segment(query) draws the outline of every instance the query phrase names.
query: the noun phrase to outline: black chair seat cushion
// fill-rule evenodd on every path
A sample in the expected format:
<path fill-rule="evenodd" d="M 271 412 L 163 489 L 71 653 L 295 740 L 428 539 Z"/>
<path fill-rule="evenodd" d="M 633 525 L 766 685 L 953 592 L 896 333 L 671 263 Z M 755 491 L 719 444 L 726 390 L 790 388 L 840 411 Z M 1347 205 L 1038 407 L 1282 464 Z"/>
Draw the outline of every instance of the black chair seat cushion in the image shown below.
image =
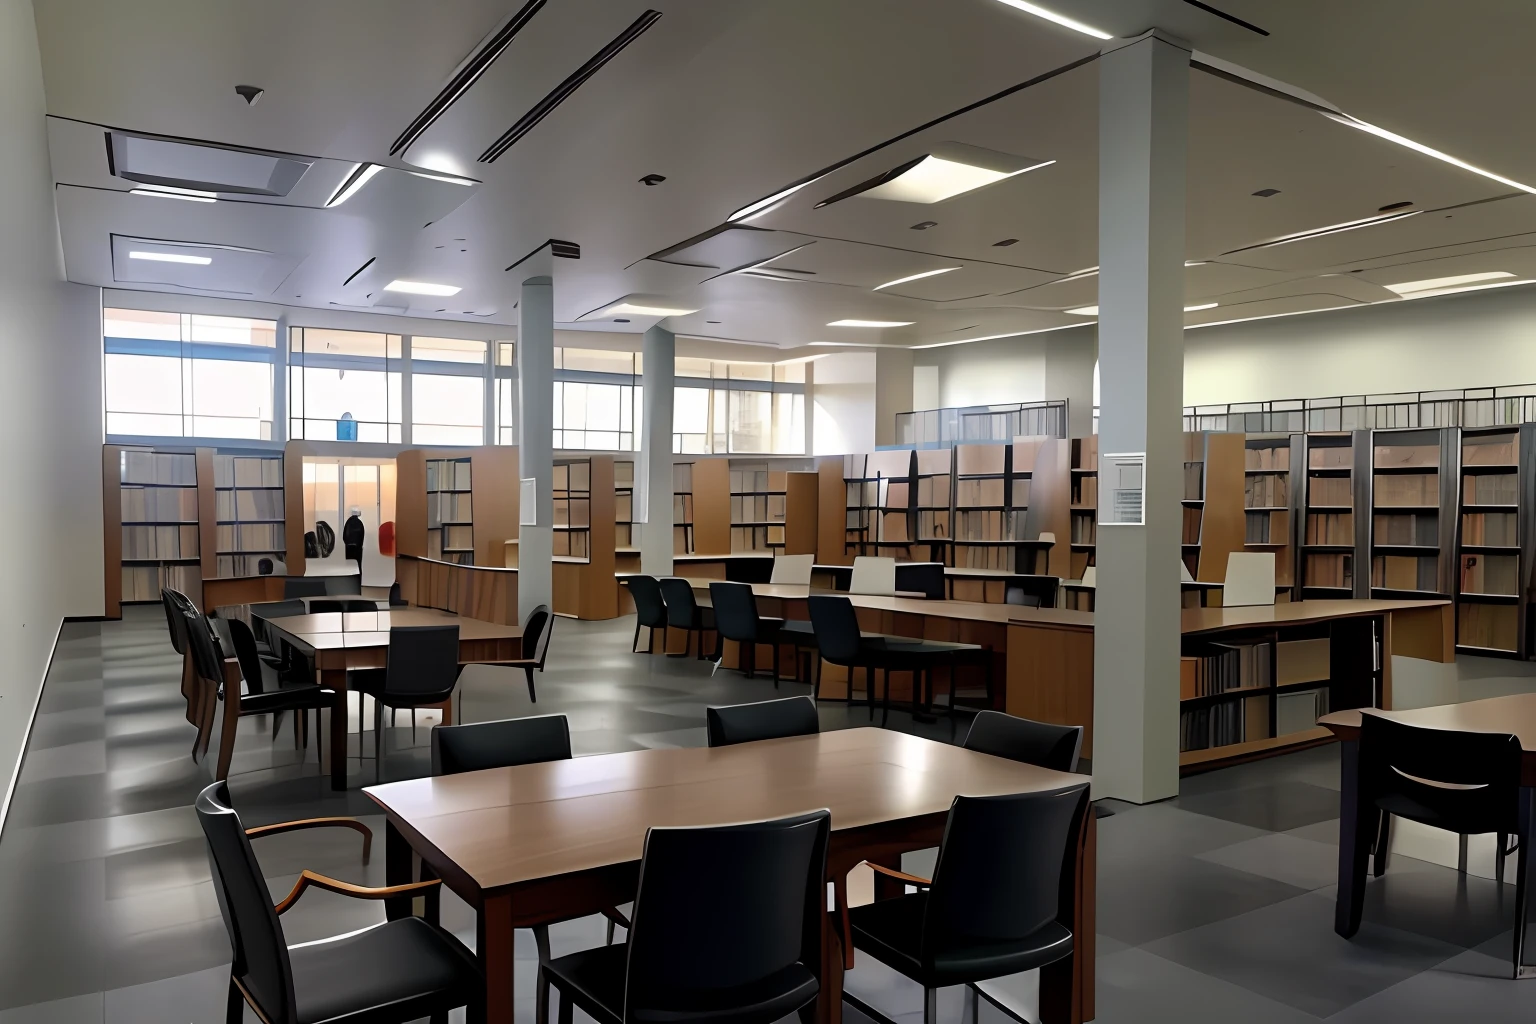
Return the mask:
<path fill-rule="evenodd" d="M 785 1017 L 816 998 L 819 988 L 815 976 L 801 964 L 793 964 L 753 984 L 709 991 L 691 1005 L 663 1008 L 632 1008 L 633 1019 L 656 1024 L 690 1024 L 694 1022 L 717 1021 L 733 1024 L 770 1024 Z M 546 967 L 556 985 L 572 998 L 574 1004 L 602 1024 L 622 1024 L 627 945 L 617 944 L 593 948 L 554 959 Z"/>
<path fill-rule="evenodd" d="M 1073 938 L 1070 930 L 1053 920 L 1023 940 L 999 941 L 987 938 L 962 939 L 944 943 L 950 950 L 937 959 L 930 971 L 922 964 L 920 944 L 928 893 L 920 892 L 851 909 L 849 913 L 855 947 L 926 987 L 940 987 L 991 979 L 1038 968 L 1073 952 Z"/>
<path fill-rule="evenodd" d="M 422 918 L 409 917 L 337 939 L 289 948 L 299 1024 L 359 1024 L 378 1021 L 411 1021 L 459 1006 L 484 986 L 477 965 L 466 949 L 449 933 Z"/>
<path fill-rule="evenodd" d="M 240 713 L 248 715 L 303 708 L 329 707 L 334 693 L 317 685 L 284 687 L 255 694 L 244 694 L 240 699 Z"/>

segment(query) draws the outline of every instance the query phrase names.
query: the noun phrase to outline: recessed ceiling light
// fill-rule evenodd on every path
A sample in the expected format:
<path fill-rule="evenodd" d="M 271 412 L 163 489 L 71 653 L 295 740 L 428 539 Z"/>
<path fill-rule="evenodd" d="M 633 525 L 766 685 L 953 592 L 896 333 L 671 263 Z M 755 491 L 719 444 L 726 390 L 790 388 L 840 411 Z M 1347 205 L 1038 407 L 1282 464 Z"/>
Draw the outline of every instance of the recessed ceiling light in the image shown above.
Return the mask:
<path fill-rule="evenodd" d="M 435 296 L 453 296 L 461 291 L 462 287 L 397 279 L 384 286 L 384 290 L 408 294 Z"/>
<path fill-rule="evenodd" d="M 713 325 L 718 325 L 723 322 L 716 320 L 709 320 L 705 323 Z"/>
<path fill-rule="evenodd" d="M 926 230 L 938 225 L 937 221 L 929 221 L 923 221 L 913 225 L 909 228 L 912 230 Z"/>
<path fill-rule="evenodd" d="M 817 209 L 852 197 L 929 204 L 935 203 L 1052 164 L 1056 161 L 1017 156 L 957 143 L 945 143 L 901 165 L 815 204 Z"/>
<path fill-rule="evenodd" d="M 1007 238 L 994 243 L 993 244 L 994 247 L 1006 247 L 1015 244 L 1019 241 L 1017 238 Z"/>
<path fill-rule="evenodd" d="M 207 203 L 217 202 L 216 193 L 197 190 L 163 187 L 161 188 L 134 188 L 129 190 L 129 194 Z"/>
<path fill-rule="evenodd" d="M 625 302 L 621 302 L 603 310 L 597 318 L 609 318 L 619 315 L 626 315 L 646 317 L 661 317 L 684 316 L 698 312 L 698 308 L 677 308 L 642 305 Z"/>
<path fill-rule="evenodd" d="M 614 318 L 613 322 L 618 323 L 630 323 L 631 321 L 626 318 Z"/>
<path fill-rule="evenodd" d="M 1069 309 L 1065 311 L 1070 314 L 1088 316 L 1099 316 L 1100 307 L 1095 305 Z M 1217 307 L 1219 303 L 1212 302 L 1182 307 L 1185 313 L 1204 310 Z"/>
<path fill-rule="evenodd" d="M 1512 272 L 1499 271 L 1468 274 L 1383 285 L 1405 299 L 1419 298 L 1485 288 L 1506 286 L 1528 282 L 1516 278 Z"/>
<path fill-rule="evenodd" d="M 1339 123 L 1377 136 L 1391 142 L 1525 192 L 1536 195 L 1536 188 L 1472 165 L 1453 156 L 1345 114 L 1323 111 L 1323 115 Z"/>
<path fill-rule="evenodd" d="M 1036 16 L 1097 39 L 1106 40 L 1113 38 L 1110 34 L 1060 14 L 1024 0 L 999 0 L 1003 3 Z"/>
<path fill-rule="evenodd" d="M 946 267 L 911 275 L 887 282 L 872 289 L 876 291 L 913 281 L 948 273 L 960 269 L 959 267 Z"/>
<path fill-rule="evenodd" d="M 141 251 L 129 251 L 129 258 L 133 259 L 160 262 L 197 265 L 209 265 L 212 261 L 210 257 L 184 254 Z"/>
<path fill-rule="evenodd" d="M 1268 198 L 1281 193 L 1281 190 L 1273 188 L 1265 188 L 1251 193 L 1255 197 Z"/>
<path fill-rule="evenodd" d="M 833 327 L 880 328 L 893 328 L 913 325 L 914 322 L 906 322 L 850 319 L 844 319 L 830 322 L 826 326 Z"/>
<path fill-rule="evenodd" d="M 354 167 L 342 184 L 324 206 L 329 208 L 341 205 L 363 188 L 371 178 L 384 169 L 382 165 L 367 163 L 360 163 Z"/>
<path fill-rule="evenodd" d="M 1010 338 L 1073 329 L 1083 326 L 1090 326 L 1086 324 L 1072 324 L 1031 330 L 1012 332 L 911 346 L 912 350 L 928 349 Z"/>
<path fill-rule="evenodd" d="M 766 214 L 779 203 L 806 186 L 809 182 L 803 182 L 780 191 L 770 196 L 750 204 L 737 210 L 726 219 L 728 223 L 744 222 L 749 221 Z"/>
<path fill-rule="evenodd" d="M 1219 304 L 1215 302 L 1204 303 L 1183 307 L 1183 311 L 1186 313 L 1216 308 Z"/>

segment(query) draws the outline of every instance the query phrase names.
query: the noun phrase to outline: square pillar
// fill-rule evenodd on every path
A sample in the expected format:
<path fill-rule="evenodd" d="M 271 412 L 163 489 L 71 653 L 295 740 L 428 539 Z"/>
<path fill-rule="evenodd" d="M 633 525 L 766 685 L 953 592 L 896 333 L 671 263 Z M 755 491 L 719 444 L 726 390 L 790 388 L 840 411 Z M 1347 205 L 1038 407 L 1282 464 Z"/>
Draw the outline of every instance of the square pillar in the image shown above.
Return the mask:
<path fill-rule="evenodd" d="M 640 536 L 642 573 L 659 577 L 673 575 L 673 419 L 675 376 L 675 335 L 657 324 L 644 333 L 642 345 L 643 412 L 642 417 L 643 454 L 638 465 L 644 508 L 635 508 L 634 515 L 645 517 Z"/>
<path fill-rule="evenodd" d="M 554 315 L 551 277 L 541 275 L 526 279 L 521 286 L 517 348 L 519 395 L 519 476 L 535 480 L 535 525 L 519 525 L 518 576 L 518 611 L 520 621 L 525 621 L 534 608 L 541 604 L 552 606 L 552 436 Z M 520 518 L 528 518 L 529 509 L 520 507 Z"/>

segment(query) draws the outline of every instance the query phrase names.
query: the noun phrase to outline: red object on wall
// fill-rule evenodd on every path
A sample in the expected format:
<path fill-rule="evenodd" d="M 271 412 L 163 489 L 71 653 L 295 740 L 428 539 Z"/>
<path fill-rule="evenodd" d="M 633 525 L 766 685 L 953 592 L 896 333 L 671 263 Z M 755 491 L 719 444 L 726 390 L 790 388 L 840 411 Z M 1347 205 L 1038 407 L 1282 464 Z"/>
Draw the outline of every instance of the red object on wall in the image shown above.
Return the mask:
<path fill-rule="evenodd" d="M 378 543 L 380 554 L 392 558 L 395 554 L 395 525 L 393 521 L 381 523 L 378 533 Z"/>

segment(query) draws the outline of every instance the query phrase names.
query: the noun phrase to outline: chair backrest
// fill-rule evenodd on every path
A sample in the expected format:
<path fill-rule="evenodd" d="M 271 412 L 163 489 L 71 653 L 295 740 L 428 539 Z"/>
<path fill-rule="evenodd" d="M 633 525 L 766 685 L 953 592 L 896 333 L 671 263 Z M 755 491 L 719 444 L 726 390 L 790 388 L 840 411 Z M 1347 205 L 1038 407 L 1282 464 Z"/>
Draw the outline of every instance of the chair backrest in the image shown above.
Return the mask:
<path fill-rule="evenodd" d="M 828 595 L 810 595 L 807 600 L 808 609 L 820 656 L 827 661 L 837 664 L 848 664 L 859 654 L 862 637 L 854 607 L 847 597 Z"/>
<path fill-rule="evenodd" d="M 185 619 L 183 613 L 183 606 L 177 599 L 185 597 L 168 588 L 162 588 L 162 603 L 173 648 L 179 654 L 185 653 L 186 636 L 185 631 Z"/>
<path fill-rule="evenodd" d="M 634 575 L 627 577 L 627 585 L 635 605 L 639 625 L 654 628 L 664 627 L 667 623 L 666 607 L 658 581 L 655 577 L 647 575 Z"/>
<path fill-rule="evenodd" d="M 888 596 L 896 592 L 895 574 L 896 559 L 889 557 L 877 556 L 856 556 L 853 563 L 849 591 L 852 594 Z"/>
<path fill-rule="evenodd" d="M 264 683 L 261 659 L 254 634 L 248 624 L 241 619 L 226 619 L 235 654 L 245 680 L 247 692 L 251 694 L 263 693 Z"/>
<path fill-rule="evenodd" d="M 403 598 L 400 583 L 397 581 L 390 585 L 388 600 L 388 604 L 392 607 L 404 606 L 409 603 Z"/>
<path fill-rule="evenodd" d="M 927 968 L 955 941 L 974 947 L 978 941 L 1004 942 L 1026 938 L 1054 920 L 1070 929 L 1071 887 L 1062 883 L 1071 877 L 1074 834 L 1083 814 L 1091 813 L 1087 783 L 1055 791 L 987 797 L 957 796 L 951 807 L 940 846 L 924 920 L 919 954 Z"/>
<path fill-rule="evenodd" d="M 825 878 L 830 812 L 822 810 L 780 820 L 696 828 L 652 828 L 647 832 L 628 942 L 624 1020 L 669 1019 L 658 1012 L 694 1004 L 709 991 L 748 985 L 796 969 L 819 975 L 820 921 L 826 911 Z"/>
<path fill-rule="evenodd" d="M 905 592 L 920 592 L 929 600 L 945 600 L 945 577 L 943 564 L 935 562 L 898 563 L 894 569 L 894 589 Z"/>
<path fill-rule="evenodd" d="M 773 584 L 794 585 L 809 585 L 815 558 L 814 554 L 799 554 L 797 555 L 779 555 L 774 559 L 769 582 Z"/>
<path fill-rule="evenodd" d="M 716 627 L 724 638 L 737 642 L 752 643 L 757 640 L 759 629 L 759 616 L 751 584 L 720 581 L 711 583 L 709 587 Z"/>
<path fill-rule="evenodd" d="M 1274 605 L 1276 590 L 1275 551 L 1263 552 L 1233 552 L 1228 555 L 1225 580 L 1222 591 L 1222 606 L 1227 607 Z"/>
<path fill-rule="evenodd" d="M 1450 731 L 1415 727 L 1367 711 L 1363 713 L 1358 765 L 1363 798 L 1398 813 L 1427 810 L 1435 820 L 1422 822 L 1462 834 L 1519 831 L 1520 782 L 1523 751 L 1519 738 L 1511 734 Z"/>
<path fill-rule="evenodd" d="M 1050 575 L 1016 575 L 1007 579 L 1005 586 L 1005 601 L 1009 604 L 1030 607 L 1055 607 L 1061 581 L 1059 577 Z"/>
<path fill-rule="evenodd" d="M 435 726 L 431 734 L 432 774 L 435 776 L 568 759 L 572 756 L 568 721 L 564 715 L 546 715 L 450 726 Z"/>
<path fill-rule="evenodd" d="M 381 695 L 386 698 L 392 696 L 428 697 L 440 694 L 444 700 L 451 694 L 459 674 L 459 627 L 455 625 L 429 626 L 391 626 L 384 683 Z"/>
<path fill-rule="evenodd" d="M 692 628 L 697 617 L 697 605 L 691 585 L 687 580 L 677 577 L 668 577 L 657 580 L 666 608 L 666 620 L 668 625 L 680 628 Z"/>
<path fill-rule="evenodd" d="M 358 613 L 377 612 L 379 608 L 376 601 L 355 598 L 349 599 L 340 599 L 314 600 L 309 601 L 308 611 L 313 614 L 330 613 Z"/>
<path fill-rule="evenodd" d="M 186 638 L 196 673 L 204 679 L 216 683 L 222 680 L 222 660 L 224 656 L 213 625 L 207 618 L 193 610 L 184 612 Z"/>
<path fill-rule="evenodd" d="M 327 592 L 325 578 L 320 578 L 287 577 L 284 582 L 284 599 L 324 596 Z"/>
<path fill-rule="evenodd" d="M 521 641 L 522 658 L 533 660 L 541 672 L 544 667 L 545 660 L 552 635 L 554 618 L 549 607 L 541 604 L 531 611 L 523 626 Z"/>
<path fill-rule="evenodd" d="M 711 706 L 706 709 L 707 720 L 708 746 L 717 747 L 760 740 L 819 734 L 819 717 L 814 699 L 806 695 L 788 698 L 728 706 Z"/>
<path fill-rule="evenodd" d="M 1083 727 L 1043 723 L 990 710 L 977 712 L 962 746 L 967 749 L 1064 772 L 1077 772 L 1083 732 Z"/>
<path fill-rule="evenodd" d="M 263 1019 L 274 1024 L 294 1024 L 297 1020 L 291 966 L 281 924 L 275 912 L 271 895 L 240 820 L 231 805 L 226 783 L 217 782 L 202 790 L 194 806 L 207 843 L 214 889 L 233 951 L 232 973 L 259 1008 Z"/>

